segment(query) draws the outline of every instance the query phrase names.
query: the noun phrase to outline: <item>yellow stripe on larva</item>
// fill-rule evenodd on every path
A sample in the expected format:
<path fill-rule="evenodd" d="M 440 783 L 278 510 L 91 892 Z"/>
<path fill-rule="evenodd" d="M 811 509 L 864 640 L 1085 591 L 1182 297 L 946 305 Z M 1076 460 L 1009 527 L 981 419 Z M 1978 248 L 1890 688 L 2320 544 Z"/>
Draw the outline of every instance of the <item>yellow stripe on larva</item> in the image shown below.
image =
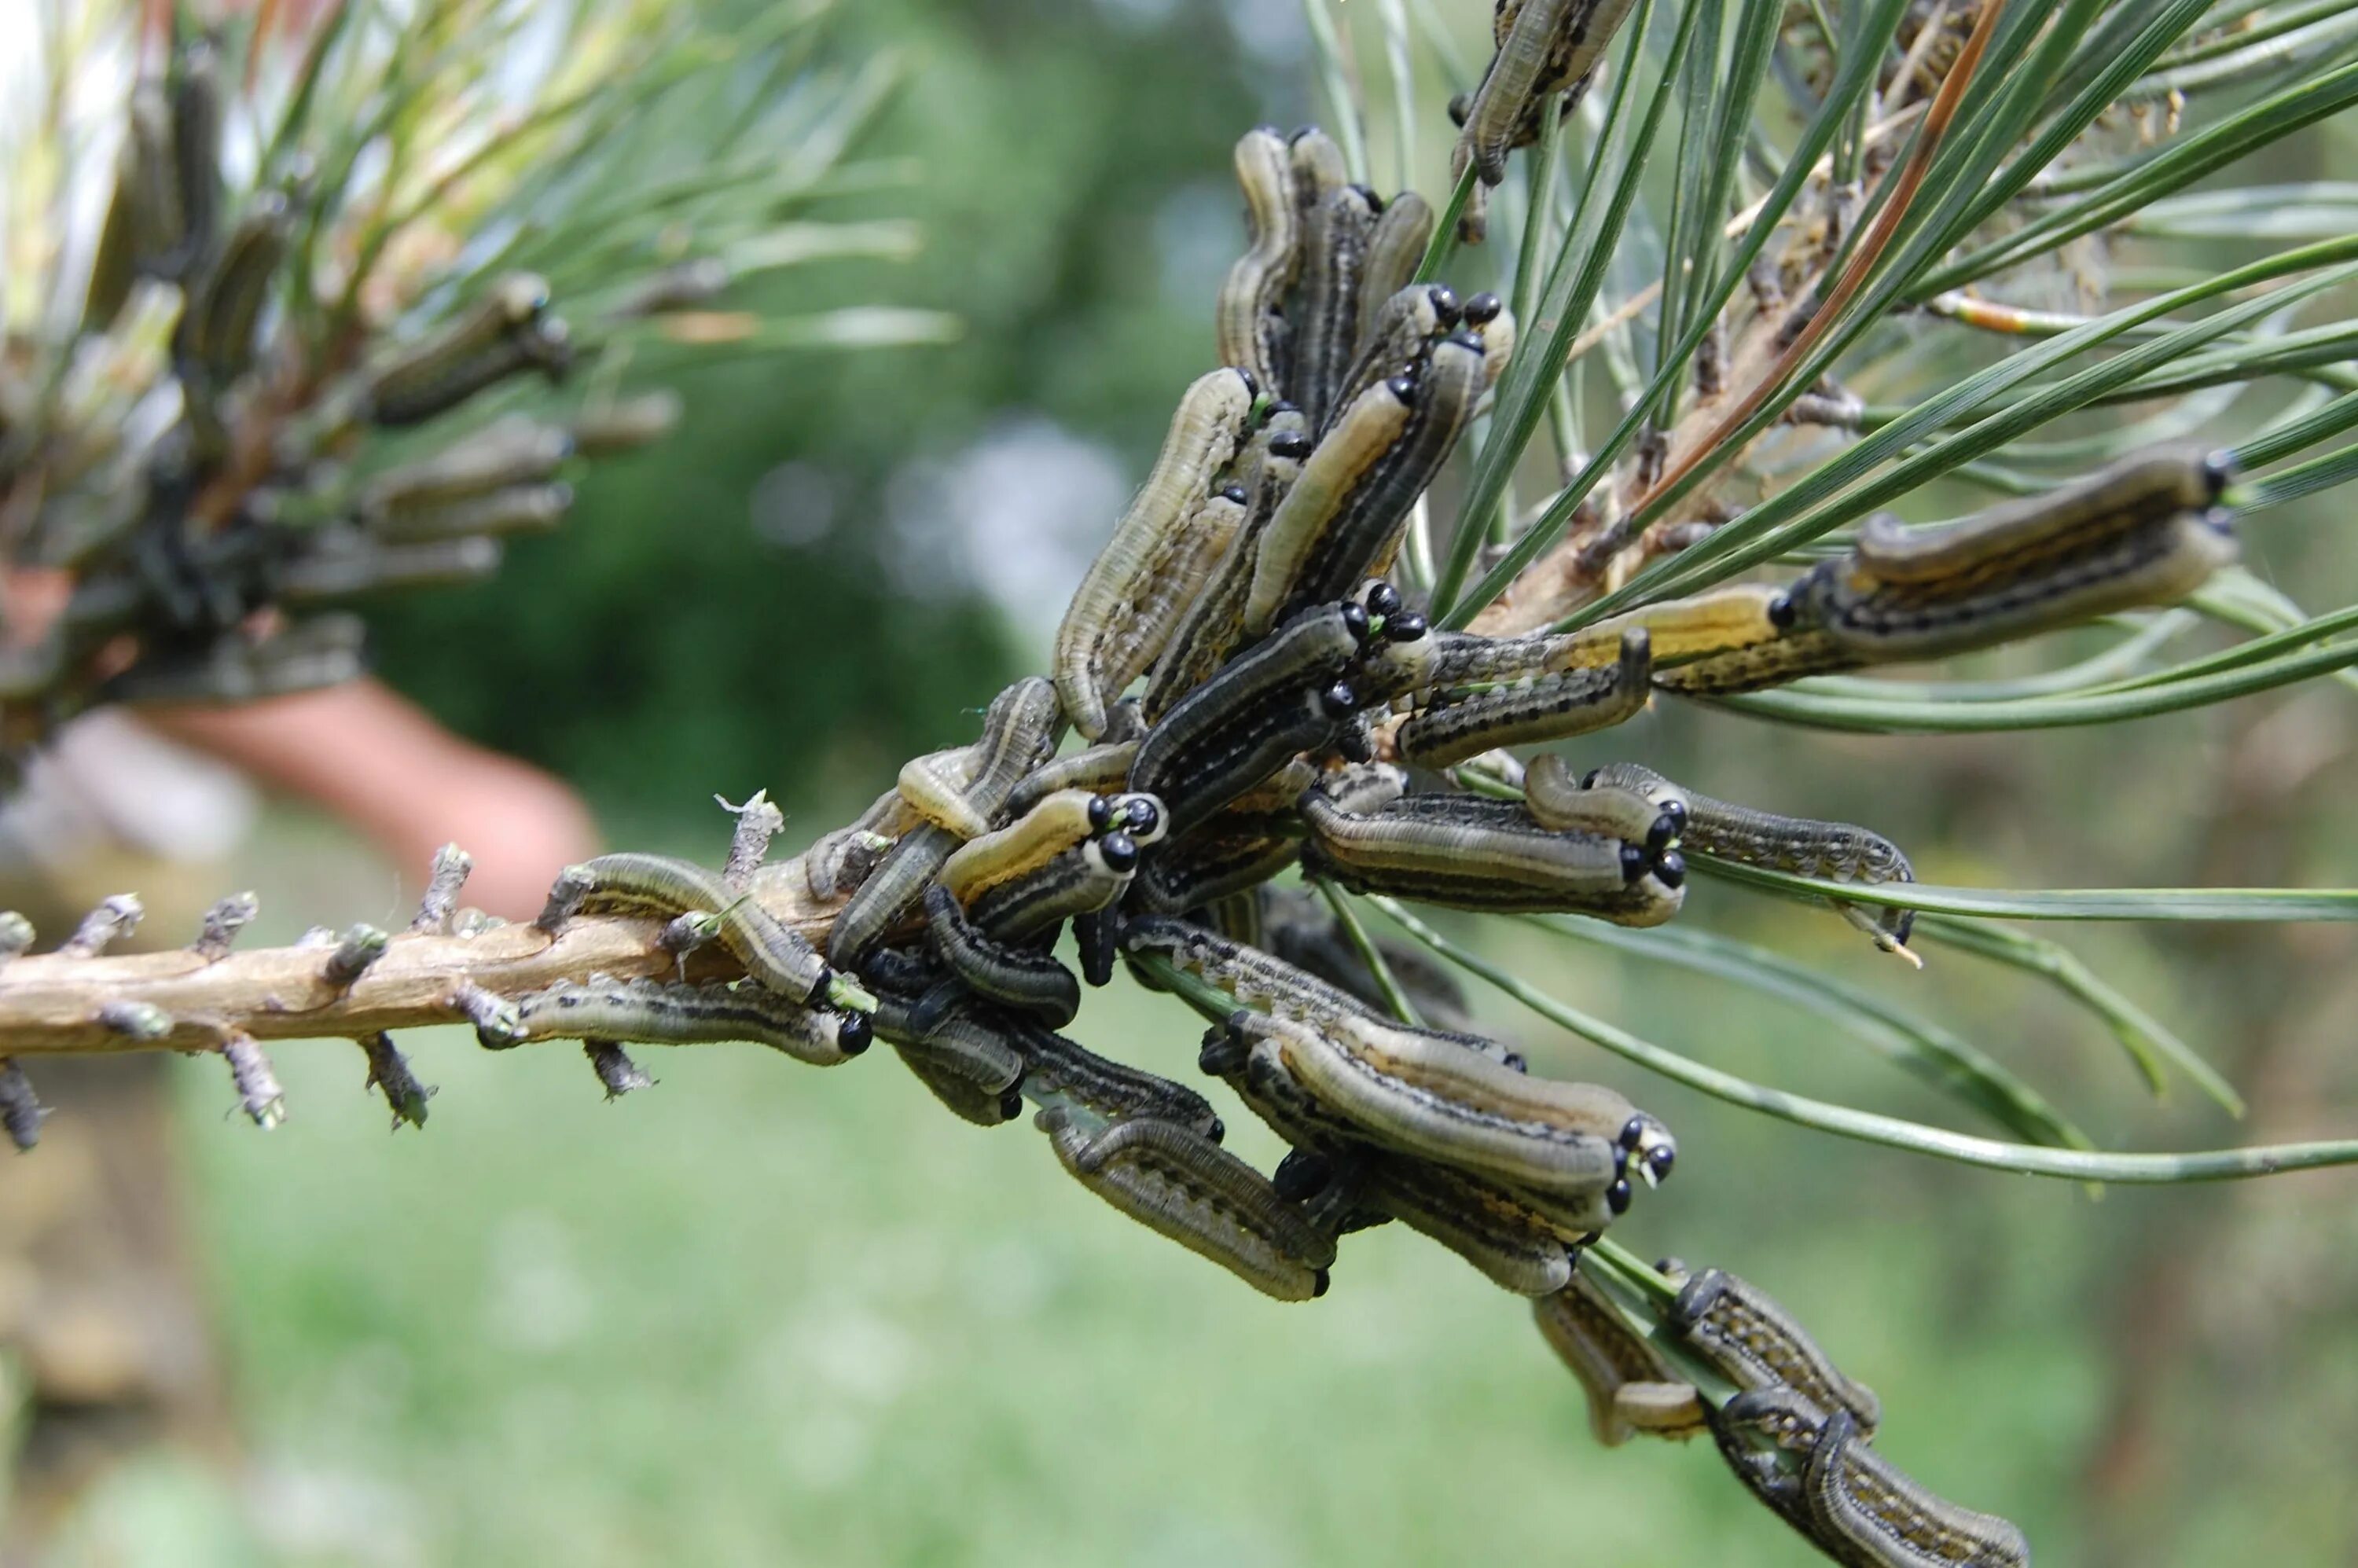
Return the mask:
<path fill-rule="evenodd" d="M 1243 373 L 1224 368 L 1198 379 L 1184 395 L 1153 470 L 1077 588 L 1055 638 L 1053 676 L 1067 717 L 1090 741 L 1103 737 L 1110 697 L 1102 681 L 1101 653 L 1112 622 L 1167 556 L 1178 533 L 1220 470 L 1235 456 L 1255 399 Z"/>
<path fill-rule="evenodd" d="M 1143 582 L 1133 604 L 1110 630 L 1105 643 L 1099 677 L 1102 689 L 1109 695 L 1121 692 L 1153 665 L 1169 643 L 1183 616 L 1203 589 L 1246 520 L 1247 505 L 1238 493 L 1213 493 L 1195 506 L 1177 532 L 1163 560 Z"/>
<path fill-rule="evenodd" d="M 977 748 L 969 746 L 936 752 L 911 759 L 899 771 L 897 788 L 901 798 L 916 815 L 964 839 L 974 839 L 990 831 L 990 821 L 967 800 L 966 792 L 972 782 Z"/>
<path fill-rule="evenodd" d="M 1038 869 L 1051 859 L 1087 839 L 1092 830 L 1091 807 L 1098 798 L 1092 791 L 1074 789 L 1058 791 L 1044 798 L 1009 827 L 977 838 L 954 851 L 944 863 L 938 879 L 962 904 L 970 906 L 983 892 Z"/>
<path fill-rule="evenodd" d="M 1405 430 L 1413 410 L 1387 382 L 1368 389 L 1347 407 L 1314 450 L 1260 538 L 1246 613 L 1246 631 L 1256 636 L 1268 631 L 1341 507 L 1373 465 L 1379 461 Z"/>
<path fill-rule="evenodd" d="M 1533 818 L 1549 830 L 1601 833 L 1632 843 L 1644 844 L 1663 813 L 1660 806 L 1638 790 L 1600 782 L 1595 787 L 1584 787 L 1561 755 L 1549 752 L 1532 760 L 1524 779 L 1526 807 Z"/>
<path fill-rule="evenodd" d="M 1859 532 L 1855 551 L 1857 568 L 1883 582 L 1938 583 L 2023 553 L 2068 548 L 2079 537 L 2158 523 L 2175 513 L 2199 511 L 2213 500 L 2219 488 L 2217 472 L 2192 449 L 2173 449 L 2133 457 L 2083 481 L 2043 495 L 2020 499 L 1950 524 L 1912 529 L 1884 513 L 1869 518 Z"/>
<path fill-rule="evenodd" d="M 1296 202 L 1291 147 L 1279 134 L 1259 127 L 1239 139 L 1235 150 L 1235 170 L 1245 199 L 1249 248 L 1232 266 L 1218 295 L 1216 310 L 1216 345 L 1224 363 L 1249 368 L 1267 388 L 1280 385 L 1285 326 L 1282 303 L 1299 265 L 1301 217 Z"/>

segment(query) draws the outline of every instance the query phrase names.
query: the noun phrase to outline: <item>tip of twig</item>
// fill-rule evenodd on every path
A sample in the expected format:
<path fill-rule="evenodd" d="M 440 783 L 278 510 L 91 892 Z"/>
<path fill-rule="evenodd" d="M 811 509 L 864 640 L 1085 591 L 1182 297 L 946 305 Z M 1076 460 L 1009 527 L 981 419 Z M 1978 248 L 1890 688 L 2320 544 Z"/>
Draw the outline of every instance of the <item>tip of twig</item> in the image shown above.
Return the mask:
<path fill-rule="evenodd" d="M 432 860 L 428 882 L 409 928 L 412 933 L 446 935 L 450 930 L 457 897 L 472 869 L 472 858 L 456 843 L 448 843 L 437 851 Z"/>
<path fill-rule="evenodd" d="M 232 1033 L 223 1039 L 221 1049 L 229 1065 L 243 1108 L 255 1125 L 265 1130 L 274 1130 L 285 1120 L 285 1095 L 268 1058 L 255 1039 L 241 1033 Z"/>
<path fill-rule="evenodd" d="M 595 884 L 594 875 L 586 866 L 571 865 L 560 871 L 553 884 L 542 912 L 535 923 L 537 928 L 552 936 L 557 935 L 579 911 Z"/>
<path fill-rule="evenodd" d="M 364 1087 L 381 1091 L 392 1112 L 395 1130 L 406 1124 L 422 1130 L 427 1117 L 427 1101 L 438 1092 L 437 1087 L 423 1085 L 416 1076 L 406 1058 L 399 1052 L 389 1034 L 382 1032 L 358 1039 L 370 1065 Z"/>
<path fill-rule="evenodd" d="M 26 1075 L 13 1059 L 0 1059 L 0 1123 L 19 1152 L 29 1152 L 38 1143 L 41 1123 L 49 1113 L 39 1103 Z"/>
<path fill-rule="evenodd" d="M 216 902 L 204 914 L 199 937 L 190 949 L 210 963 L 227 956 L 243 929 L 258 914 L 258 897 L 251 891 L 230 894 Z"/>
<path fill-rule="evenodd" d="M 585 1054 L 602 1085 L 609 1101 L 653 1086 L 655 1080 L 637 1065 L 620 1044 L 600 1040 L 584 1040 Z"/>
<path fill-rule="evenodd" d="M 340 989 L 348 989 L 386 952 L 390 940 L 386 932 L 366 924 L 356 924 L 344 934 L 325 965 L 322 977 L 330 985 Z"/>
<path fill-rule="evenodd" d="M 131 1040 L 145 1043 L 159 1040 L 172 1032 L 173 1022 L 169 1014 L 155 1004 L 137 1000 L 116 1000 L 101 1004 L 95 1020 L 109 1031 Z"/>
<path fill-rule="evenodd" d="M 21 955 L 30 946 L 35 938 L 35 929 L 30 921 L 21 914 L 14 911 L 0 912 L 0 962 Z"/>
<path fill-rule="evenodd" d="M 132 934 L 144 916 L 144 905 L 136 896 L 129 893 L 108 896 L 86 914 L 74 934 L 63 946 L 59 952 L 76 957 L 96 957 L 114 942 Z"/>

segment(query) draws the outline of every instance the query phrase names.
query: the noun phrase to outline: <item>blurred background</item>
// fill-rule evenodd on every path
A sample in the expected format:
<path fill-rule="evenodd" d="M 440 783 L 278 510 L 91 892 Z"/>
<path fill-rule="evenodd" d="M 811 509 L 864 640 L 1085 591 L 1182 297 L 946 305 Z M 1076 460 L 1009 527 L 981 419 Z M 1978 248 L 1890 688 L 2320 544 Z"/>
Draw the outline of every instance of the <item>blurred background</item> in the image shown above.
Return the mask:
<path fill-rule="evenodd" d="M 1354 1238 L 1316 1306 L 1280 1308 L 1090 1199 L 1028 1131 L 957 1125 L 896 1071 L 803 1074 L 749 1046 L 651 1058 L 660 1089 L 610 1106 L 569 1048 L 489 1057 L 451 1032 L 404 1042 L 438 1095 L 426 1132 L 393 1137 L 349 1045 L 278 1051 L 293 1119 L 266 1138 L 238 1119 L 213 1064 L 172 1064 L 193 1270 L 226 1341 L 228 1435 L 213 1460 L 165 1451 L 116 1469 L 64 1525 L 56 1560 L 98 1563 L 1290 1563 L 1616 1560 L 1797 1564 L 1816 1559 L 1730 1482 L 1710 1445 L 1595 1448 L 1579 1395 L 1511 1299 L 1398 1226 Z M 864 0 L 850 38 L 901 55 L 907 82 L 870 151 L 913 159 L 917 184 L 876 200 L 925 226 L 919 259 L 791 272 L 796 308 L 880 300 L 957 311 L 959 344 L 699 373 L 673 440 L 598 473 L 561 537 L 522 546 L 491 584 L 373 607 L 380 673 L 460 735 L 571 781 L 609 842 L 719 859 L 729 823 L 710 799 L 770 790 L 795 847 L 858 810 L 906 755 L 964 741 L 989 696 L 1041 663 L 1056 612 L 1159 443 L 1175 394 L 1211 362 L 1211 296 L 1242 240 L 1228 148 L 1247 125 L 1315 119 L 1301 12 L 1275 0 Z M 1539 1070 L 1617 1083 L 1679 1130 L 1679 1179 L 1627 1224 L 1632 1248 L 1736 1269 L 1783 1298 L 1887 1404 L 1883 1449 L 1950 1497 L 2016 1518 L 2048 1563 L 2211 1564 L 2258 1545 L 2288 1564 L 2358 1558 L 2346 1464 L 2358 1434 L 2358 1175 L 2338 1172 L 2209 1190 L 2104 1191 L 1977 1173 L 1765 1122 L 1664 1085 L 1476 996 Z M 1574 754 L 1639 757 L 1715 795 L 1872 823 L 1909 848 L 1925 880 L 2003 885 L 2350 884 L 2358 841 L 2346 813 L 2353 694 L 2326 684 L 2108 732 L 1945 739 L 1810 736 L 1666 705 Z M 1902 974 L 1838 922 L 1706 883 L 1688 917 L 1783 947 L 1929 1011 L 2032 1076 L 2103 1141 L 2151 1149 L 2290 1140 L 2358 1129 L 2358 951 L 2345 927 L 2070 928 L 2064 939 L 2216 1060 L 2252 1102 L 2240 1125 L 2183 1091 L 2156 1106 L 2087 1016 L 1950 949 Z M 1486 930 L 1536 980 L 1641 1033 L 1775 1085 L 1939 1119 L 1935 1096 L 1812 1023 L 1677 974 Z M 416 875 L 313 808 L 274 800 L 249 833 L 183 870 L 193 904 L 251 885 L 270 940 L 319 922 L 400 921 Z M 2271 513 L 2246 538 L 2253 568 L 2325 603 L 2358 591 L 2358 563 L 2332 495 Z M 1186 1076 L 1197 1026 L 1123 981 L 1089 998 L 1075 1033 L 1131 1061 Z M 2353 130 L 2331 125 L 2277 154 L 2284 180 L 2353 168 Z M 156 887 L 154 871 L 106 864 L 84 892 Z M 66 1118 L 15 1184 L 74 1157 Z M 1266 1163 L 1276 1144 L 1234 1115 L 1233 1146 Z"/>

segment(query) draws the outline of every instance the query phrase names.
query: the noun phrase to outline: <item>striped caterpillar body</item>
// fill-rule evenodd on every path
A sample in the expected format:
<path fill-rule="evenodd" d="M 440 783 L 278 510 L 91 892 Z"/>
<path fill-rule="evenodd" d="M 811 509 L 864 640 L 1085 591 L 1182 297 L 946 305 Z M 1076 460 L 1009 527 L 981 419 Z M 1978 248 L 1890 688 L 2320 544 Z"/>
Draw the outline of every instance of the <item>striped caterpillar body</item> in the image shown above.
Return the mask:
<path fill-rule="evenodd" d="M 532 1034 L 668 1045 L 741 1041 L 768 1045 L 809 1065 L 838 1065 L 866 1051 L 871 1036 L 871 1020 L 859 1013 L 797 1006 L 761 989 L 742 986 L 668 984 L 646 979 L 618 980 L 595 976 L 586 984 L 565 982 L 517 999 L 520 1024 Z"/>
<path fill-rule="evenodd" d="M 1682 1439 L 1706 1431 L 1705 1411 L 1694 1388 L 1683 1380 L 1649 1340 L 1633 1329 L 1606 1292 L 1577 1272 L 1564 1288 L 1533 1302 L 1534 1318 L 1542 1336 L 1582 1386 L 1588 1404 L 1592 1433 L 1602 1446 L 1617 1446 L 1639 1433 Z"/>
<path fill-rule="evenodd" d="M 1226 368 L 1201 377 L 1184 395 L 1160 455 L 1149 477 L 1072 597 L 1054 645 L 1054 679 L 1067 719 L 1092 742 L 1106 736 L 1109 706 L 1120 690 L 1109 684 L 1109 641 L 1123 631 L 1141 599 L 1181 549 L 1189 520 L 1245 438 L 1259 384 L 1249 374 Z"/>
<path fill-rule="evenodd" d="M 1311 834 L 1302 851 L 1304 869 L 1351 888 L 1467 908 L 1578 913 L 1635 926 L 1659 925 L 1673 916 L 1683 901 L 1684 863 L 1665 838 L 1660 848 L 1586 831 L 1546 828 L 1518 803 L 1453 795 L 1404 795 L 1405 778 L 1396 769 L 1368 768 L 1332 775 L 1303 795 L 1302 811 Z"/>
<path fill-rule="evenodd" d="M 1150 1119 L 1120 1121 L 1092 1131 L 1062 1107 L 1042 1111 L 1039 1121 L 1068 1172 L 1107 1202 L 1141 1223 L 1220 1265 L 1275 1300 L 1303 1301 L 1325 1294 L 1335 1253 L 1333 1242 L 1312 1228 L 1296 1206 L 1289 1204 L 1252 1168 L 1185 1126 Z"/>

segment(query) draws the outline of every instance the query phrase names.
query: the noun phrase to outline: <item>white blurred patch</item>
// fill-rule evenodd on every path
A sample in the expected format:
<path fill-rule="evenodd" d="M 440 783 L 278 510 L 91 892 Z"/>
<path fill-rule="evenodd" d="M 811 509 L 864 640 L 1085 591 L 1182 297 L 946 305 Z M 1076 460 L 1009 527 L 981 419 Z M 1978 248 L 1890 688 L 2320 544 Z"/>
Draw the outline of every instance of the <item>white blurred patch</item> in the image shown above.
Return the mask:
<path fill-rule="evenodd" d="M 199 862 L 221 860 L 246 838 L 259 808 L 254 790 L 233 768 L 151 731 L 123 709 L 102 709 L 70 720 L 28 765 L 24 784 L 0 809 L 0 860 L 62 869 L 101 851 L 127 847 L 168 860 Z"/>
<path fill-rule="evenodd" d="M 1052 629 L 1087 562 L 1109 535 L 1132 490 L 1132 481 L 1109 447 L 1076 437 L 1046 418 L 1031 415 L 1002 424 L 968 448 L 946 459 L 914 461 L 895 473 L 886 486 L 882 561 L 902 592 L 919 599 L 950 599 L 978 586 L 1013 618 L 1033 629 Z"/>
<path fill-rule="evenodd" d="M 267 1456 L 254 1466 L 246 1485 L 251 1514 L 268 1544 L 289 1560 L 322 1560 L 389 1568 L 406 1568 L 427 1561 L 418 1530 L 420 1499 L 413 1494 L 354 1471 L 325 1467 L 306 1457 L 288 1453 Z"/>
<path fill-rule="evenodd" d="M 840 476 L 815 461 L 795 460 L 773 468 L 758 481 L 750 502 L 755 533 L 766 542 L 786 548 L 809 548 L 822 542 L 833 529 L 842 504 L 844 484 Z"/>
<path fill-rule="evenodd" d="M 1221 0 L 1230 27 L 1241 46 L 1260 63 L 1273 67 L 1292 67 L 1303 59 L 1309 49 L 1306 25 L 1298 7 L 1268 0 Z"/>

